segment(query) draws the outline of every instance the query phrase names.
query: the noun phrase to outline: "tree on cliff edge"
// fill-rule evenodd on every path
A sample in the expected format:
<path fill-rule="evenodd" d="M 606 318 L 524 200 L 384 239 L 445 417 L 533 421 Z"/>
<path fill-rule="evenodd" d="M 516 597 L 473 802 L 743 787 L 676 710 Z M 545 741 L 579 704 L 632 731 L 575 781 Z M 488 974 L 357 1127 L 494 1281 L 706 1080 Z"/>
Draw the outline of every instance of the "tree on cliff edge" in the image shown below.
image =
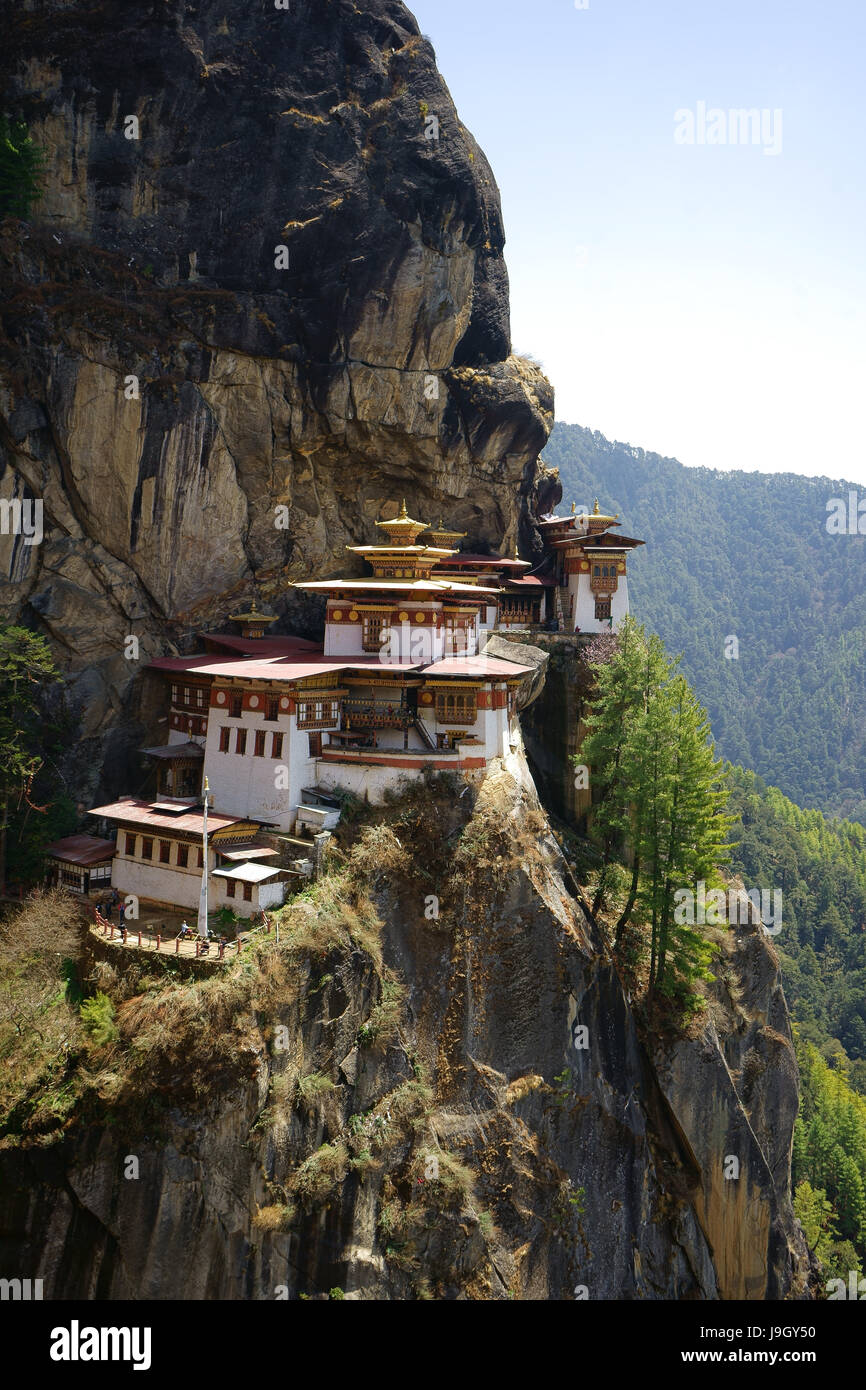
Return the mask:
<path fill-rule="evenodd" d="M 629 619 L 622 627 L 615 650 L 606 661 L 592 663 L 596 685 L 579 760 L 590 766 L 593 791 L 592 831 L 601 844 L 601 865 L 592 913 L 603 910 L 611 893 L 613 860 L 631 850 L 631 884 L 615 928 L 615 950 L 620 951 L 625 929 L 638 912 L 649 939 L 649 998 L 660 992 L 688 1010 L 695 1002 L 692 986 L 698 978 L 707 978 L 712 949 L 698 928 L 678 921 L 674 911 L 676 890 L 695 889 L 702 879 L 709 887 L 717 883 L 717 866 L 727 859 L 726 842 L 731 820 L 725 813 L 727 797 L 720 763 L 715 758 L 707 717 L 685 679 L 666 658 L 662 642 Z"/>
<path fill-rule="evenodd" d="M 9 215 L 27 219 L 32 204 L 41 197 L 45 154 L 33 142 L 24 123 L 20 121 L 10 121 L 6 115 L 0 115 L 0 217 Z"/>
<path fill-rule="evenodd" d="M 21 627 L 0 625 L 0 888 L 6 883 L 6 846 L 11 812 L 23 803 L 28 803 L 34 780 L 42 767 L 43 721 L 38 702 L 39 694 L 49 685 L 60 680 L 47 644 L 43 638 Z"/>

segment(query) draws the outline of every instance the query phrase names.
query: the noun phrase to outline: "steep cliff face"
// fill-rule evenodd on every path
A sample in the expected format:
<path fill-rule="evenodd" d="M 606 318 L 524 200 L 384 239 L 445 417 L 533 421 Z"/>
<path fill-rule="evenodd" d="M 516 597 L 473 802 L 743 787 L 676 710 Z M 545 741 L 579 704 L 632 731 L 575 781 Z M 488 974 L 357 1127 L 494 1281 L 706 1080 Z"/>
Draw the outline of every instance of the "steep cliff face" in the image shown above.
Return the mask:
<path fill-rule="evenodd" d="M 755 927 L 729 942 L 705 1025 L 691 1039 L 642 1041 L 631 1006 L 600 942 L 592 940 L 569 887 L 570 877 L 519 751 L 467 794 L 421 788 L 342 845 L 344 869 L 284 921 L 281 944 L 266 943 L 257 965 L 238 963 L 224 977 L 167 990 L 116 947 L 116 975 L 99 966 L 100 981 L 118 1001 L 119 1041 L 89 1054 L 85 1068 L 53 1080 L 66 1100 L 78 1084 L 80 1114 L 57 1132 L 60 1103 L 18 1108 L 38 1147 L 0 1151 L 0 1225 L 4 1268 L 45 1279 L 46 1297 L 267 1298 L 327 1295 L 335 1286 L 354 1298 L 589 1299 L 776 1298 L 806 1294 L 810 1263 L 786 1195 L 797 1081 L 776 961 Z M 736 1178 L 725 1164 L 731 1154 L 741 1161 Z"/>
<path fill-rule="evenodd" d="M 5 299 L 0 347 L 0 495 L 44 501 L 44 542 L 0 535 L 4 613 L 37 620 L 54 640 L 81 712 L 83 793 L 95 787 L 108 749 L 110 791 L 128 778 L 127 750 L 140 741 L 135 663 L 125 656 L 124 638 L 139 637 L 141 662 L 224 617 L 255 590 L 299 631 L 315 633 L 320 611 L 287 587 L 293 581 L 346 572 L 346 545 L 371 540 L 374 520 L 405 496 L 415 514 L 450 523 L 495 546 L 533 537 L 526 501 L 556 488 L 536 462 L 552 424 L 552 390 L 537 368 L 510 355 L 508 292 L 498 191 L 485 157 L 457 116 L 429 44 L 398 0 L 293 0 L 291 12 L 235 0 L 155 0 L 145 5 L 32 2 L 7 16 L 0 69 L 7 108 L 25 117 L 48 156 L 46 190 L 28 225 L 8 221 L 0 232 Z"/>

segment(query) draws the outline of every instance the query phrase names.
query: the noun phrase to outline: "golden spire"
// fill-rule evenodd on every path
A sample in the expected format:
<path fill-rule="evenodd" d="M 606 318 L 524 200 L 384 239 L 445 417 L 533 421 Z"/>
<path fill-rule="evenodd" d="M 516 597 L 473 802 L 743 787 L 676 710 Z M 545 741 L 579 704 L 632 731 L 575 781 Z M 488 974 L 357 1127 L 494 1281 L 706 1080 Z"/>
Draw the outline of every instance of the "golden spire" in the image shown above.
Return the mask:
<path fill-rule="evenodd" d="M 573 517 L 576 513 L 576 503 L 573 501 L 571 505 L 571 513 Z"/>
<path fill-rule="evenodd" d="M 407 507 L 405 497 L 404 497 L 402 501 L 401 510 L 399 515 L 399 519 L 404 520 L 408 519 Z"/>
<path fill-rule="evenodd" d="M 593 515 L 597 516 L 600 515 L 600 511 L 599 498 L 595 498 L 594 509 Z"/>

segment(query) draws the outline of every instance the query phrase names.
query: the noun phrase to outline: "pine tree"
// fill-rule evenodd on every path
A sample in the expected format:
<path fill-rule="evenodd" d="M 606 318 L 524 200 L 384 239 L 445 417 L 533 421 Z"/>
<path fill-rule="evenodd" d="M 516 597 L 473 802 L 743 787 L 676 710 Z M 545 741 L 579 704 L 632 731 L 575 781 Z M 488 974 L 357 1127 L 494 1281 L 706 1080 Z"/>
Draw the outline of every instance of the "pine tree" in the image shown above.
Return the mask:
<path fill-rule="evenodd" d="M 42 718 L 36 699 L 37 692 L 47 685 L 60 679 L 45 639 L 24 628 L 0 625 L 0 887 L 5 883 L 7 835 L 12 802 L 26 799 L 42 763 Z"/>
<path fill-rule="evenodd" d="M 45 155 L 33 142 L 23 121 L 11 121 L 4 115 L 0 115 L 0 216 L 10 215 L 26 219 L 32 204 L 41 196 Z"/>
<path fill-rule="evenodd" d="M 646 676 L 642 633 L 632 619 L 627 619 L 617 636 L 616 647 L 611 659 L 593 665 L 595 691 L 580 752 L 572 761 L 589 766 L 593 798 L 592 823 L 594 837 L 601 842 L 601 859 L 592 912 L 595 917 L 603 910 L 611 885 L 611 869 L 629 824 L 631 788 L 624 762 L 634 723 L 643 708 Z"/>
<path fill-rule="evenodd" d="M 732 820 L 724 811 L 727 795 L 721 764 L 715 758 L 707 717 L 683 676 L 667 661 L 662 642 L 629 619 L 622 627 L 616 652 L 608 662 L 596 667 L 596 689 L 579 758 L 591 766 L 595 795 L 591 829 L 601 843 L 601 866 L 592 912 L 599 913 L 611 888 L 613 860 L 630 845 L 633 857 L 631 886 L 615 929 L 615 948 L 620 949 L 623 932 L 638 905 L 649 927 L 650 995 L 660 991 L 689 1009 L 694 1003 L 693 982 L 711 977 L 707 968 L 714 949 L 699 929 L 674 920 L 675 892 L 703 880 L 709 887 L 718 883 L 718 867 L 728 856 L 726 844 Z"/>

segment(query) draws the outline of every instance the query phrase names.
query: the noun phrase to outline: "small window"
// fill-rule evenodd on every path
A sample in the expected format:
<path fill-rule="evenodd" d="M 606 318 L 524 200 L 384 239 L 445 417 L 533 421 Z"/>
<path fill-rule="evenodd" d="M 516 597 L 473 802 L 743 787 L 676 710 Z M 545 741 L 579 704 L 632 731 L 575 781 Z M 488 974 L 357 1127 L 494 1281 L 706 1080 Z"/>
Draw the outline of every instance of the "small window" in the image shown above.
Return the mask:
<path fill-rule="evenodd" d="M 163 864 L 170 864 L 170 852 L 171 846 L 169 841 L 163 841 L 161 840 L 159 844 L 159 861 Z"/>
<path fill-rule="evenodd" d="M 283 733 L 272 733 L 271 757 L 275 759 L 282 758 L 283 751 L 284 737 Z"/>
<path fill-rule="evenodd" d="M 314 759 L 322 756 L 322 733 L 312 733 L 308 735 L 309 745 L 309 757 Z"/>
<path fill-rule="evenodd" d="M 243 698 L 241 694 L 233 694 L 230 698 L 230 718 L 242 718 Z"/>
<path fill-rule="evenodd" d="M 243 894 L 244 900 L 248 902 L 252 900 L 252 883 L 244 883 L 243 888 Z"/>
<path fill-rule="evenodd" d="M 189 846 L 185 844 L 178 844 L 177 861 L 178 867 L 186 868 L 188 866 L 189 850 Z"/>
<path fill-rule="evenodd" d="M 189 706 L 190 702 L 190 687 L 186 686 L 183 689 L 183 702 L 185 706 Z"/>
<path fill-rule="evenodd" d="M 203 850 L 201 847 L 198 847 L 197 852 L 197 867 L 201 869 L 204 867 Z"/>
<path fill-rule="evenodd" d="M 179 684 L 173 683 L 171 687 L 171 699 L 172 705 L 176 705 L 178 703 L 179 695 Z"/>
<path fill-rule="evenodd" d="M 231 879 L 225 879 L 226 887 L 226 896 L 229 898 L 234 898 L 235 894 L 235 880 Z"/>
<path fill-rule="evenodd" d="M 247 736 L 247 729 L 238 728 L 236 732 L 236 753 L 242 755 L 246 754 Z"/>
<path fill-rule="evenodd" d="M 152 859 L 153 855 L 153 839 L 145 837 L 142 840 L 142 859 Z"/>
<path fill-rule="evenodd" d="M 219 751 L 227 754 L 230 750 L 230 738 L 231 730 L 229 726 L 224 726 L 220 731 Z"/>
<path fill-rule="evenodd" d="M 125 854 L 134 858 L 136 850 L 136 835 L 127 834 L 125 838 Z"/>
<path fill-rule="evenodd" d="M 266 706 L 266 720 L 270 722 L 274 722 L 278 720 L 279 714 L 279 702 L 278 698 L 268 698 Z"/>
<path fill-rule="evenodd" d="M 204 708 L 205 702 L 205 692 L 204 687 L 198 686 L 195 691 L 195 702 L 196 708 L 200 710 Z"/>
<path fill-rule="evenodd" d="M 377 652 L 381 649 L 382 643 L 383 630 L 389 626 L 389 619 L 387 615 L 365 615 L 363 619 L 362 642 L 363 650 Z"/>
<path fill-rule="evenodd" d="M 598 578 L 601 577 L 601 573 L 600 566 L 596 564 L 593 571 L 594 577 Z"/>
<path fill-rule="evenodd" d="M 612 608 L 610 599 L 605 601 L 596 601 L 595 608 L 595 617 L 596 621 L 610 621 L 612 613 Z"/>
<path fill-rule="evenodd" d="M 265 749 L 266 733 L 262 730 L 257 730 L 255 734 L 254 757 L 265 757 Z"/>

